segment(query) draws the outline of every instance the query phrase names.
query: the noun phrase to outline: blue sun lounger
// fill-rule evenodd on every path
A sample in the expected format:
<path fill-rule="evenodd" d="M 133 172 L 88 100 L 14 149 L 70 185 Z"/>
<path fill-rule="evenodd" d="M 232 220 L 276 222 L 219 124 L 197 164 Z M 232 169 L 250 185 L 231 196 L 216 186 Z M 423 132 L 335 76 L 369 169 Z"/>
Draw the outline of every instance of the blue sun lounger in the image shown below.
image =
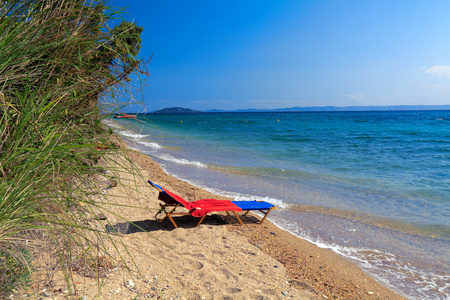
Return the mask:
<path fill-rule="evenodd" d="M 258 224 L 262 224 L 271 210 L 276 208 L 275 206 L 270 203 L 262 201 L 258 201 L 254 200 L 252 201 L 232 201 L 233 205 L 234 204 L 240 208 L 245 212 L 244 217 L 245 215 L 246 217 L 249 212 L 250 211 L 255 210 L 259 211 L 264 214 L 264 215 L 263 219 Z"/>
<path fill-rule="evenodd" d="M 160 204 L 161 209 L 157 213 L 155 217 L 158 222 L 162 222 L 164 219 L 169 218 L 176 228 L 177 226 L 172 216 L 179 215 L 190 215 L 201 218 L 197 226 L 202 222 L 207 213 L 206 211 L 199 213 L 202 210 L 207 206 L 208 212 L 217 211 L 224 211 L 229 215 L 230 215 L 229 211 L 232 211 L 241 225 L 244 225 L 237 213 L 240 211 L 245 211 L 244 217 L 251 211 L 257 210 L 264 214 L 263 218 L 258 224 L 262 224 L 271 210 L 276 208 L 275 206 L 267 202 L 261 201 L 234 201 L 210 199 L 204 199 L 191 202 L 188 202 L 179 196 L 148 180 L 148 183 L 159 191 L 158 199 L 165 202 Z M 179 207 L 184 207 L 190 211 L 187 213 L 175 213 L 175 210 Z M 157 217 L 160 213 L 164 213 L 165 215 L 162 219 L 158 219 Z"/>

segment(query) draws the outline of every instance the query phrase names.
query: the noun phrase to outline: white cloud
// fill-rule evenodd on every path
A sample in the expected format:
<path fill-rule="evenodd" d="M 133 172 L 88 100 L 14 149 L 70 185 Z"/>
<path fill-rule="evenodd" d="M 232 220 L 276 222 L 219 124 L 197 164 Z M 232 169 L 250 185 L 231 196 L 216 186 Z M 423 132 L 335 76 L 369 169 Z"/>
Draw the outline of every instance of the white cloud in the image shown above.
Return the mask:
<path fill-rule="evenodd" d="M 346 96 L 345 94 L 346 101 L 342 103 L 343 105 L 350 106 L 369 106 L 390 105 L 394 105 L 396 104 L 392 101 L 392 97 L 388 96 L 371 96 L 367 97 L 366 95 L 362 94 L 347 94 Z"/>
<path fill-rule="evenodd" d="M 349 100 L 351 100 L 351 104 L 364 104 L 366 99 L 365 100 L 365 95 L 361 94 L 349 94 L 344 96 Z"/>
<path fill-rule="evenodd" d="M 436 65 L 434 66 L 429 68 L 425 68 L 425 72 L 431 74 L 435 76 L 441 76 L 450 77 L 450 66 L 444 66 Z"/>
<path fill-rule="evenodd" d="M 440 84 L 437 84 L 433 85 L 428 85 L 424 87 L 429 88 L 443 90 L 445 89 L 445 86 Z"/>
<path fill-rule="evenodd" d="M 225 104 L 229 104 L 233 102 L 229 100 L 212 100 L 213 103 Z"/>
<path fill-rule="evenodd" d="M 280 104 L 284 103 L 288 104 L 291 103 L 296 104 L 297 102 L 298 101 L 286 100 L 259 100 L 255 99 L 253 100 L 249 100 L 250 103 L 280 103 Z"/>
<path fill-rule="evenodd" d="M 190 103 L 197 104 L 228 104 L 232 103 L 231 101 L 227 100 L 211 100 L 207 101 L 201 100 L 197 100 L 195 101 L 190 101 Z"/>
<path fill-rule="evenodd" d="M 444 87 L 444 85 L 437 84 L 435 85 L 428 85 L 424 87 L 430 88 L 443 89 Z"/>
<path fill-rule="evenodd" d="M 361 94 L 355 94 L 357 95 L 351 94 L 347 95 L 345 95 L 349 98 L 355 100 L 360 101 L 365 99 L 365 95 Z"/>
<path fill-rule="evenodd" d="M 437 84 L 433 85 L 428 85 L 423 87 L 436 91 L 444 93 L 447 92 L 447 87 L 443 85 Z"/>

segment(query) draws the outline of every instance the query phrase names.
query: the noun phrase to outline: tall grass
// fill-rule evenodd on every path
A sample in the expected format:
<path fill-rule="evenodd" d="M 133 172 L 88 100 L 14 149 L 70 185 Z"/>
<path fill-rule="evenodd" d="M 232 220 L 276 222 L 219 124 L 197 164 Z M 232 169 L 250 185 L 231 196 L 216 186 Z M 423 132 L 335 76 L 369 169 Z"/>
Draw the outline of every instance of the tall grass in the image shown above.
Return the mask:
<path fill-rule="evenodd" d="M 61 265 L 67 268 L 77 245 L 89 245 L 95 242 L 85 233 L 94 231 L 82 221 L 85 216 L 95 211 L 99 206 L 88 193 L 89 188 L 97 188 L 91 179 L 99 174 L 95 163 L 103 154 L 95 149 L 97 144 L 111 144 L 111 132 L 105 129 L 101 122 L 105 111 L 111 111 L 103 105 L 120 105 L 114 100 L 116 91 L 124 91 L 122 84 L 127 81 L 129 73 L 140 65 L 128 46 L 117 37 L 128 35 L 126 29 L 113 35 L 108 26 L 115 16 L 114 11 L 104 1 L 60 0 L 22 0 L 0 1 L 0 238 L 0 297 L 25 284 L 31 271 L 29 250 L 44 239 L 51 244 L 61 261 Z"/>

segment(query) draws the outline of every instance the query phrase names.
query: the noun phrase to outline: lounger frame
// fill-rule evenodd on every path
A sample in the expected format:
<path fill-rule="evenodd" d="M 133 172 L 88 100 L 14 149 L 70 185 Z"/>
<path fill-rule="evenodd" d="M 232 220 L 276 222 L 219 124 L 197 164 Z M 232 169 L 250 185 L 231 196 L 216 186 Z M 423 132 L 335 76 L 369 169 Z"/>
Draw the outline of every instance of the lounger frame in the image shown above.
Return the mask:
<path fill-rule="evenodd" d="M 163 222 L 167 217 L 171 221 L 175 228 L 179 228 L 173 218 L 173 216 L 182 216 L 191 215 L 194 210 L 191 210 L 187 212 L 174 212 L 179 207 L 184 208 L 183 206 L 167 194 L 160 190 L 159 194 L 158 199 L 166 203 L 160 203 L 160 210 L 155 214 L 155 218 L 158 223 Z M 243 225 L 243 222 L 235 211 L 232 211 L 240 224 Z M 207 215 L 203 215 L 200 219 L 196 226 L 196 227 L 200 225 L 203 221 L 206 216 Z M 164 216 L 158 220 L 158 215 L 164 213 Z M 230 215 L 229 211 L 226 211 L 227 214 Z"/>
<path fill-rule="evenodd" d="M 191 210 L 187 212 L 181 213 L 183 212 L 175 212 L 175 210 L 179 207 L 184 208 L 183 206 L 156 186 L 152 185 L 159 190 L 159 194 L 158 199 L 166 203 L 160 203 L 160 210 L 155 214 L 155 218 L 158 223 L 160 223 L 166 219 L 167 217 L 171 221 L 175 228 L 179 228 L 178 227 L 176 223 L 172 217 L 175 216 L 180 216 L 191 215 L 191 213 L 195 210 Z M 206 216 L 207 215 L 202 216 L 196 226 L 199 226 L 203 221 Z M 164 213 L 164 217 L 160 219 L 158 219 L 158 215 Z"/>
<path fill-rule="evenodd" d="M 175 212 L 178 207 L 186 209 L 184 206 L 174 199 L 158 186 L 154 184 L 150 181 L 148 181 L 151 185 L 159 191 L 158 199 L 164 202 L 159 204 L 160 208 L 155 215 L 155 220 L 159 223 L 163 222 L 167 217 L 171 221 L 175 228 L 179 228 L 172 216 L 181 216 L 192 215 L 192 212 L 196 209 L 193 209 L 187 212 Z M 244 216 L 247 216 L 251 210 L 258 210 L 264 215 L 261 221 L 257 222 L 258 224 L 262 224 L 271 210 L 276 208 L 274 205 L 265 209 L 259 209 L 250 207 L 246 208 L 239 207 L 244 211 L 245 211 Z M 239 216 L 236 211 L 232 211 L 234 215 L 238 221 L 240 225 L 244 225 L 244 224 Z M 207 215 L 203 215 L 200 219 L 196 226 L 199 226 Z M 243 203 L 248 201 L 232 201 L 234 203 Z M 267 203 L 262 201 L 249 201 L 247 203 L 254 202 Z M 159 214 L 165 214 L 162 218 L 158 219 Z M 229 217 L 230 215 L 230 211 L 225 211 Z"/>
<path fill-rule="evenodd" d="M 247 216 L 250 211 L 258 211 L 262 213 L 263 215 L 263 219 L 262 217 L 261 221 L 257 222 L 258 224 L 262 224 L 266 219 L 268 215 L 272 209 L 276 209 L 276 207 L 270 204 L 266 206 L 266 208 L 261 209 L 256 207 L 259 205 L 254 206 L 250 205 L 242 205 L 243 203 L 250 204 L 255 203 L 264 204 L 262 203 L 267 204 L 267 202 L 261 201 L 232 201 L 233 203 L 242 209 L 242 211 L 246 211 L 245 212 L 244 216 Z"/>
<path fill-rule="evenodd" d="M 179 207 L 183 207 L 183 206 L 179 204 L 173 205 L 169 205 L 160 203 L 160 205 L 161 209 L 155 214 L 155 218 L 158 223 L 162 222 L 167 218 L 171 221 L 175 228 L 178 228 L 177 224 L 173 218 L 173 216 L 182 216 L 191 215 L 191 211 L 183 213 L 181 212 L 175 212 L 175 210 Z M 243 225 L 243 222 L 235 211 L 232 211 L 240 224 L 241 225 Z M 201 217 L 199 221 L 196 225 L 196 227 L 199 226 L 207 215 L 205 215 Z M 164 213 L 164 217 L 158 219 L 158 215 L 162 213 Z M 226 211 L 227 214 L 230 215 L 229 211 Z M 172 208 L 169 211 L 168 208 Z"/>

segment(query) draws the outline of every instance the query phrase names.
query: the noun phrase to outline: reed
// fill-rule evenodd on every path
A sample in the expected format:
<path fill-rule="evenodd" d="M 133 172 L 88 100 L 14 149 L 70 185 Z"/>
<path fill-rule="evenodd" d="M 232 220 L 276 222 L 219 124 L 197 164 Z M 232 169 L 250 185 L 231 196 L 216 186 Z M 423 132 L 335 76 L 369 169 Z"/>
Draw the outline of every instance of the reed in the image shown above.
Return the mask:
<path fill-rule="evenodd" d="M 109 113 L 124 105 L 116 99 L 123 97 L 129 75 L 138 69 L 140 62 L 136 56 L 136 47 L 125 42 L 126 38 L 140 41 L 133 24 L 112 30 L 108 27 L 110 22 L 117 22 L 115 10 L 102 1 L 60 0 L 0 1 L 0 196 L 0 296 L 26 285 L 32 271 L 30 252 L 44 243 L 49 244 L 68 275 L 73 260 L 79 259 L 79 249 L 99 249 L 99 234 L 85 222 L 86 218 L 94 216 L 101 210 L 101 202 L 92 190 L 98 190 L 102 187 L 94 180 L 100 173 L 96 163 L 106 154 L 95 149 L 97 145 L 112 145 L 111 131 L 106 129 L 101 122 Z"/>

